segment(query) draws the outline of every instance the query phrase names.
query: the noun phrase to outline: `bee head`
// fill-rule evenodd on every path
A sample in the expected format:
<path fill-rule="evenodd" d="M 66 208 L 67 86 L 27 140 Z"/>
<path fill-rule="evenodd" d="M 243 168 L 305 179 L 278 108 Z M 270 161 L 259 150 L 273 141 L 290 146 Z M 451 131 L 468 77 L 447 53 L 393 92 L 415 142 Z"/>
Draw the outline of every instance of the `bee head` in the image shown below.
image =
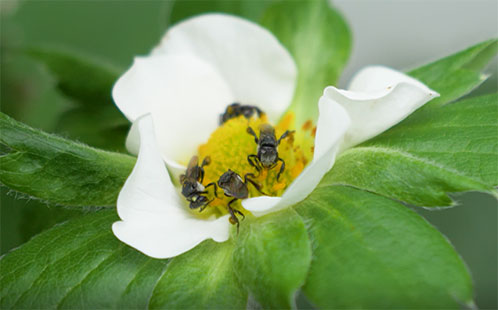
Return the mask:
<path fill-rule="evenodd" d="M 200 195 L 195 195 L 190 202 L 190 203 L 189 207 L 192 209 L 198 208 L 204 205 L 208 202 L 208 198 L 204 196 Z"/>
<path fill-rule="evenodd" d="M 190 197 L 195 194 L 198 190 L 197 189 L 197 184 L 192 182 L 187 182 L 189 181 L 185 182 L 184 182 L 182 186 L 182 195 L 184 195 L 186 197 Z"/>

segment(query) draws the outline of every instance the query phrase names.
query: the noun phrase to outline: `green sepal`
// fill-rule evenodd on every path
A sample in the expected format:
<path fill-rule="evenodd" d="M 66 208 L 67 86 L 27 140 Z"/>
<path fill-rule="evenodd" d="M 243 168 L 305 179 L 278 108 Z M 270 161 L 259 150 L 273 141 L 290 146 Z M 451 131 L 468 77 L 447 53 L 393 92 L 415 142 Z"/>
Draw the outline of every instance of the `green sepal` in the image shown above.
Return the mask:
<path fill-rule="evenodd" d="M 311 258 L 311 247 L 304 222 L 293 209 L 287 209 L 279 212 L 270 214 L 260 218 L 250 218 L 242 223 L 239 236 L 235 236 L 234 271 L 240 280 L 254 298 L 263 308 L 280 309 L 295 307 L 295 293 L 303 284 L 306 278 Z"/>
<path fill-rule="evenodd" d="M 165 272 L 157 283 L 148 306 L 152 309 L 245 309 L 247 302 L 247 293 L 242 287 L 233 272 L 232 255 L 234 246 L 232 240 L 222 243 L 218 243 L 211 240 L 206 240 L 195 248 L 179 256 L 172 258 Z"/>
<path fill-rule="evenodd" d="M 236 15 L 253 21 L 258 22 L 265 10 L 274 3 L 281 0 L 266 0 L 262 1 L 246 0 L 233 1 L 219 0 L 178 0 L 170 2 L 171 15 L 167 23 L 171 25 L 196 15 L 208 13 L 222 13 Z"/>
<path fill-rule="evenodd" d="M 492 39 L 475 45 L 457 53 L 428 64 L 408 72 L 408 74 L 424 83 L 430 88 L 438 92 L 441 96 L 427 103 L 422 109 L 437 107 L 441 105 L 455 100 L 469 93 L 487 79 L 487 76 L 481 72 L 489 63 L 492 58 L 496 56 L 498 48 L 498 39 Z"/>
<path fill-rule="evenodd" d="M 100 206 L 105 207 L 114 206 L 119 192 L 135 163 L 135 158 L 127 155 L 99 150 L 94 148 L 34 129 L 10 118 L 4 114 L 0 112 L 0 143 L 2 155 L 0 159 L 0 182 L 14 190 L 49 203 L 70 206 Z"/>
<path fill-rule="evenodd" d="M 261 23 L 263 27 L 268 28 L 280 41 L 292 55 L 296 63 L 298 71 L 297 82 L 293 100 L 288 110 L 293 112 L 296 118 L 296 125 L 298 129 L 306 120 L 317 120 L 318 114 L 318 101 L 322 94 L 325 87 L 336 84 L 349 56 L 351 45 L 351 35 L 346 23 L 340 14 L 331 7 L 327 1 L 316 0 L 318 1 L 289 1 L 279 2 L 266 11 Z"/>

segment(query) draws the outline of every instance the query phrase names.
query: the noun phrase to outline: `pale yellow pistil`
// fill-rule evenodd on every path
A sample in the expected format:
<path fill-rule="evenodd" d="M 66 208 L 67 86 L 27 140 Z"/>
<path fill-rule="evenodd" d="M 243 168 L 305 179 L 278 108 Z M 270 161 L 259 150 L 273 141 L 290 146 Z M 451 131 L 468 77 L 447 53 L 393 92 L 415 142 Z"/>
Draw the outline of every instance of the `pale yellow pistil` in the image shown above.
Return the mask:
<path fill-rule="evenodd" d="M 281 196 L 285 190 L 302 171 L 307 163 L 311 160 L 314 132 L 310 123 L 281 141 L 278 150 L 279 157 L 285 161 L 285 169 L 277 182 L 277 175 L 281 166 L 280 161 L 273 169 L 263 169 L 259 174 L 256 168 L 250 165 L 247 158 L 252 154 L 256 155 L 258 146 L 251 135 L 246 132 L 249 125 L 259 137 L 259 129 L 260 125 L 268 122 L 265 116 L 248 119 L 242 116 L 229 120 L 214 131 L 207 142 L 198 148 L 198 155 L 201 162 L 208 155 L 211 159 L 210 164 L 204 167 L 205 175 L 203 185 L 218 181 L 219 177 L 229 169 L 237 173 L 244 179 L 245 175 L 250 173 L 258 176 L 252 179 L 261 186 L 261 191 L 270 196 Z M 225 196 L 222 189 L 218 189 L 218 198 L 214 198 L 212 186 L 208 195 L 210 199 L 214 199 L 203 212 L 203 216 L 209 216 L 213 214 L 221 215 L 227 213 L 227 204 L 232 199 Z M 275 128 L 275 134 L 277 139 L 292 126 L 293 116 L 289 113 Z M 263 195 L 252 184 L 246 183 L 249 190 L 249 198 Z M 246 214 L 239 201 L 231 205 Z"/>

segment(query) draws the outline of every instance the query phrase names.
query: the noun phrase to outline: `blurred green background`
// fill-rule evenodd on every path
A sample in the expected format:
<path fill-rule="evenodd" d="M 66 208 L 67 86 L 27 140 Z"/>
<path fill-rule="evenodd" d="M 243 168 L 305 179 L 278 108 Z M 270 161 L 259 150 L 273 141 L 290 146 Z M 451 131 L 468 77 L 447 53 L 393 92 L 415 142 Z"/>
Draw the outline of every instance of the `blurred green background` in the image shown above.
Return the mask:
<path fill-rule="evenodd" d="M 20 48 L 24 46 L 54 46 L 76 51 L 94 57 L 123 70 L 130 65 L 134 55 L 146 54 L 159 40 L 167 25 L 172 3 L 165 1 L 32 1 L 20 2 L 9 0 L 1 0 L 1 5 L 1 77 L 1 110 L 11 116 L 32 126 L 97 145 L 99 141 L 88 141 L 85 130 L 91 130 L 92 119 L 88 118 L 88 124 L 75 131 L 67 131 L 64 126 L 65 117 L 75 104 L 54 89 L 55 82 L 45 68 L 22 53 Z M 497 309 L 497 263 L 498 259 L 497 202 L 492 196 L 476 193 L 454 196 L 460 205 L 450 209 L 434 211 L 416 209 L 447 236 L 468 265 L 472 273 L 476 289 L 476 304 L 483 309 Z M 35 234 L 71 217 L 87 211 L 70 210 L 17 196 L 1 187 L 0 232 L 0 250 L 2 254 L 30 239 Z M 497 91 L 496 75 L 474 94 Z M 119 150 L 122 145 L 126 128 L 122 128 L 115 143 L 107 148 Z"/>

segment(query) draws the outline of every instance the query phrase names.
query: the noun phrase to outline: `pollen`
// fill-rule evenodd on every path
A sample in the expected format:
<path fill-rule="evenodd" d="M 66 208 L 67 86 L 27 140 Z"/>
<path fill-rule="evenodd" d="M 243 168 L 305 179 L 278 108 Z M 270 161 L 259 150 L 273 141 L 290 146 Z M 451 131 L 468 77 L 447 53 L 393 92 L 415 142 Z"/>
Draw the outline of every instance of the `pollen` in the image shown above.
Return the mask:
<path fill-rule="evenodd" d="M 201 160 L 209 155 L 211 160 L 210 164 L 204 167 L 205 173 L 203 184 L 217 182 L 221 175 L 229 169 L 237 173 L 243 178 L 248 174 L 252 174 L 251 178 L 261 187 L 259 192 L 252 184 L 248 183 L 249 197 L 261 196 L 262 192 L 269 196 L 281 196 L 285 190 L 302 171 L 313 155 L 308 148 L 313 145 L 313 138 L 309 129 L 296 131 L 283 138 L 277 149 L 278 155 L 285 163 L 285 168 L 277 181 L 277 176 L 283 163 L 279 161 L 271 169 L 262 169 L 259 173 L 254 166 L 250 165 L 248 159 L 248 155 L 257 155 L 258 145 L 255 141 L 254 137 L 247 132 L 248 126 L 252 128 L 259 138 L 260 132 L 260 126 L 268 123 L 266 115 L 260 117 L 254 116 L 248 119 L 243 116 L 230 119 L 217 128 L 211 135 L 207 142 L 198 147 L 198 155 Z M 285 115 L 275 127 L 275 135 L 277 140 L 288 130 L 293 129 L 294 115 L 289 113 Z M 207 209 L 215 209 L 222 214 L 226 214 L 226 206 L 230 198 L 223 197 L 223 190 L 218 189 L 218 198 L 214 199 Z M 243 210 L 239 201 L 235 205 L 239 210 Z M 296 143 L 296 136 L 301 143 Z"/>

